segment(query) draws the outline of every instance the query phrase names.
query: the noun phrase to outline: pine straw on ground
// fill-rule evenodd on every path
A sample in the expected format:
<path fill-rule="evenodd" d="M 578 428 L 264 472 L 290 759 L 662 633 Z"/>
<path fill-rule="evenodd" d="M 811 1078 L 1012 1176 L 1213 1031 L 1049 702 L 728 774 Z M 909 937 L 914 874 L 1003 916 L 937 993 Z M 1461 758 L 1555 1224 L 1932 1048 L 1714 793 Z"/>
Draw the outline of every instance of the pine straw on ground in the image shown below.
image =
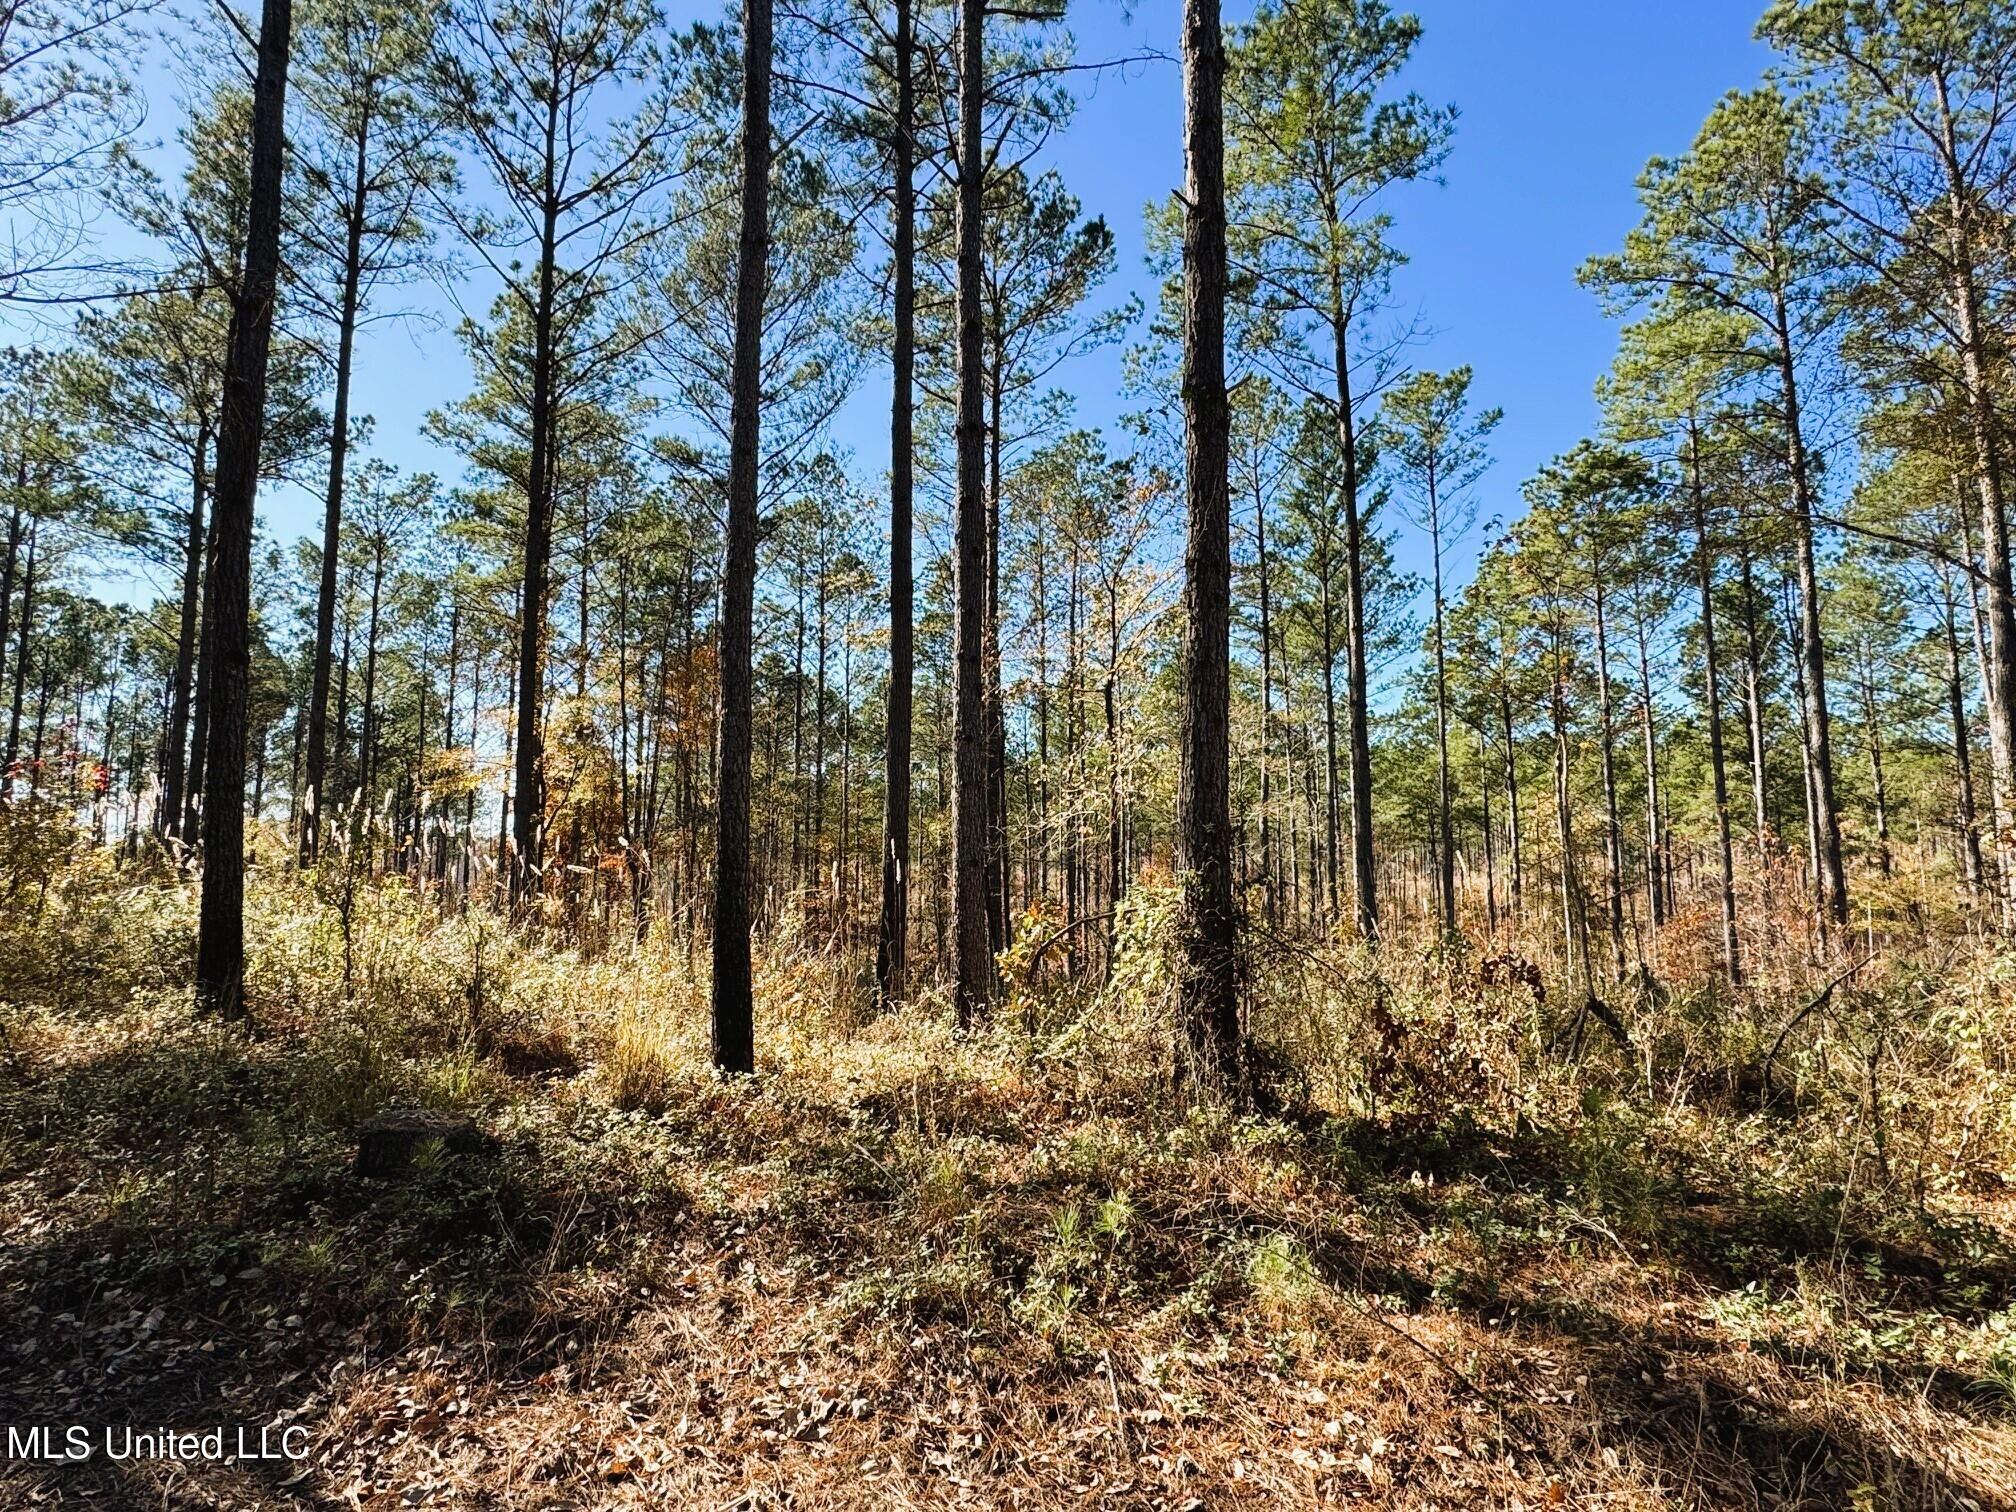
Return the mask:
<path fill-rule="evenodd" d="M 689 988 L 610 1001 L 598 1018 L 528 1017 L 471 1038 L 268 1003 L 258 1038 L 227 1037 L 161 993 L 110 1011 L 37 1010 L 11 1024 L 0 1104 L 0 1422 L 301 1425 L 312 1450 L 302 1463 L 0 1465 L 0 1503 L 11 1506 L 478 1508 L 771 1507 L 2016 1507 L 2016 1423 L 2009 1389 L 2010 1213 L 1993 1185 L 1876 1223 L 1852 1190 L 1805 1188 L 1796 1125 L 1595 1098 L 1543 1123 L 1347 1122 L 1315 1112 L 1245 1121 L 1173 1106 L 1152 1071 L 1106 1072 L 1093 1052 L 1046 1058 L 1008 1033 L 962 1042 L 925 1012 L 843 1029 L 784 1016 L 756 1087 L 721 1086 L 699 1069 L 699 999 Z M 366 1184 L 350 1174 L 351 1129 L 375 1105 L 408 1100 L 473 1109 L 497 1141 L 487 1156 L 427 1152 L 409 1181 Z"/>

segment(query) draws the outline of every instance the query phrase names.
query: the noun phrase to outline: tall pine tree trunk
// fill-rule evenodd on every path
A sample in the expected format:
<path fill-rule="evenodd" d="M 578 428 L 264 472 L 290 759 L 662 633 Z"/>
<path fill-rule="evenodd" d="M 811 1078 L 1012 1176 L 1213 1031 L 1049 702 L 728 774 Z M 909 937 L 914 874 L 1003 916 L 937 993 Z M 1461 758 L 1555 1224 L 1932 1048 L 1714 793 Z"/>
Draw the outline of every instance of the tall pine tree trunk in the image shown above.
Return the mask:
<path fill-rule="evenodd" d="M 1948 709 L 1952 725 L 1957 781 L 1958 824 L 1961 834 L 1964 874 L 1970 897 L 1977 905 L 1984 895 L 1984 871 L 1970 735 L 1961 671 L 1955 600 L 1950 579 L 1945 585 L 1943 632 L 1947 654 L 1947 687 Z"/>
<path fill-rule="evenodd" d="M 557 270 L 560 206 L 550 188 L 541 209 L 538 279 L 533 314 L 525 527 L 517 656 L 514 760 L 511 811 L 510 901 L 515 911 L 527 907 L 542 885 L 544 854 L 544 750 L 541 717 L 544 704 L 548 590 L 555 508 L 553 452 Z M 548 95 L 544 131 L 549 164 L 559 130 L 560 93 L 556 83 Z"/>
<path fill-rule="evenodd" d="M 1971 634 L 1976 672 L 1984 703 L 1991 697 L 1995 674 L 1991 666 L 1986 619 L 1982 604 L 1978 573 L 1970 571 L 1966 576 Z M 2004 785 L 1996 779 L 1995 767 L 2004 758 L 1991 739 L 1989 797 L 1990 843 L 1995 852 L 1998 887 L 2009 885 L 2001 880 L 2006 867 L 2000 837 L 2009 832 L 2011 820 L 2003 799 Z M 1969 514 L 1969 503 L 1964 485 L 1956 474 L 1954 484 L 1958 498 L 1958 519 L 1965 559 L 1971 565 L 1977 563 Z"/>
<path fill-rule="evenodd" d="M 1989 675 L 1985 701 L 1992 753 L 1991 772 L 2003 929 L 2016 929 L 2016 836 L 2009 831 L 2010 816 L 2016 815 L 2016 586 L 2013 582 L 2001 450 L 2006 443 L 2006 418 L 1998 414 L 1997 378 L 1992 375 L 1976 271 L 1976 218 L 1982 211 L 1955 138 L 1954 112 L 1944 73 L 1935 73 L 1940 129 L 1940 155 L 1947 188 L 1946 224 L 1951 266 L 1952 332 L 1959 350 L 1981 533 L 1981 570 L 1985 585 Z"/>
<path fill-rule="evenodd" d="M 1235 1077 L 1239 1047 L 1237 929 L 1229 787 L 1230 514 L 1228 477 L 1230 416 L 1224 369 L 1224 311 L 1227 271 L 1222 102 L 1225 56 L 1218 0 L 1184 0 L 1182 44 L 1186 172 L 1183 244 L 1185 476 L 1187 527 L 1184 592 L 1183 695 L 1180 720 L 1176 865 L 1181 880 L 1179 1012 L 1200 1080 L 1223 1088 Z"/>
<path fill-rule="evenodd" d="M 0 771 L 11 770 L 19 757 L 21 727 L 24 713 L 33 626 L 34 595 L 37 577 L 37 552 L 40 518 L 30 519 L 27 534 L 27 549 L 22 583 L 20 624 L 18 628 L 13 674 L 13 684 L 4 754 L 0 752 Z"/>
<path fill-rule="evenodd" d="M 1524 887 L 1524 865 L 1521 835 L 1517 769 L 1517 750 L 1509 689 L 1501 687 L 1499 694 L 1499 710 L 1504 753 L 1504 780 L 1507 808 L 1507 834 L 1510 870 L 1510 909 L 1515 918 L 1520 913 Z"/>
<path fill-rule="evenodd" d="M 1260 788 L 1260 871 L 1264 892 L 1265 917 L 1269 928 L 1279 928 L 1280 904 L 1272 814 L 1273 803 L 1271 741 L 1274 722 L 1273 707 L 1274 679 L 1271 578 L 1266 533 L 1266 501 L 1258 480 L 1256 467 L 1255 500 L 1256 552 L 1262 693 L 1259 740 Z"/>
<path fill-rule="evenodd" d="M 1554 754 L 1553 775 L 1560 867 L 1561 900 L 1567 971 L 1579 977 L 1586 996 L 1594 998 L 1594 971 L 1589 944 L 1586 912 L 1576 859 L 1572 808 L 1571 759 L 1565 703 L 1566 673 L 1562 651 L 1565 632 L 1557 625 L 1550 636 L 1553 649 L 1553 684 L 1549 702 Z"/>
<path fill-rule="evenodd" d="M 753 605 L 758 534 L 762 331 L 770 243 L 769 200 L 772 0 L 744 0 L 742 174 L 731 399 L 731 431 L 720 637 L 720 704 L 715 891 L 712 927 L 712 1056 L 717 1069 L 746 1074 L 754 1072 L 750 833 L 753 708 L 752 671 Z"/>
<path fill-rule="evenodd" d="M 307 736 L 306 817 L 299 836 L 299 859 L 303 866 L 314 864 L 319 850 L 327 772 L 327 720 L 331 678 L 342 515 L 348 446 L 350 391 L 361 278 L 363 214 L 366 189 L 368 133 L 360 130 L 355 145 L 352 194 L 345 232 L 345 261 L 338 315 L 338 335 L 321 560 L 317 594 L 311 690 Z"/>
<path fill-rule="evenodd" d="M 1662 829 L 1664 819 L 1658 751 L 1657 712 L 1653 700 L 1648 629 L 1642 603 L 1634 604 L 1634 628 L 1638 662 L 1642 750 L 1646 786 L 1645 799 L 1646 834 L 1645 857 L 1645 881 L 1650 921 L 1655 930 L 1666 923 L 1667 854 Z"/>
<path fill-rule="evenodd" d="M 985 710 L 988 771 L 988 849 L 987 868 L 990 945 L 997 955 L 1008 946 L 1010 932 L 1008 823 L 1005 718 L 1001 640 L 1000 578 L 1003 369 L 1005 361 L 997 335 L 988 369 L 987 558 L 987 602 L 983 667 L 985 671 Z"/>
<path fill-rule="evenodd" d="M 2001 874 L 2000 894 L 2004 929 L 2016 927 L 2016 842 L 2006 816 L 2016 815 L 2016 587 L 2012 587 L 2011 555 L 1997 439 L 2000 432 L 1979 351 L 1978 318 L 1970 301 L 1965 308 L 1963 332 L 1971 337 L 1963 356 L 1968 381 L 1970 433 L 1976 454 L 1976 477 L 1982 542 L 1980 567 L 1986 588 L 1984 608 L 1988 642 L 1986 706 L 1992 758 L 1993 808 L 1998 817 L 1994 846 Z"/>
<path fill-rule="evenodd" d="M 885 725 L 885 805 L 883 833 L 881 911 L 878 927 L 875 977 L 877 1002 L 885 1008 L 901 1000 L 906 991 L 914 661 L 913 501 L 915 204 L 912 0 L 895 0 L 896 111 L 892 144 L 894 159 L 890 550 L 890 665 Z"/>
<path fill-rule="evenodd" d="M 1811 743 L 1801 739 L 1801 764 L 1806 832 L 1808 875 L 1813 887 L 1819 928 L 1824 938 L 1828 923 L 1825 915 L 1821 829 L 1817 796 L 1818 789 Z M 1789 580 L 1781 584 L 1781 612 L 1785 618 L 1787 642 L 1793 647 L 1794 690 L 1798 706 L 1802 711 L 1810 709 L 1806 665 L 1803 654 L 1803 631 L 1798 611 L 1792 603 L 1792 588 Z"/>
<path fill-rule="evenodd" d="M 982 265 L 984 61 L 985 0 L 961 0 L 959 15 L 959 135 L 956 234 L 956 344 L 957 398 L 955 426 L 953 820 L 953 965 L 955 1014 L 963 1027 L 985 1010 L 992 994 L 993 960 L 989 945 L 988 896 L 989 796 L 984 653 L 987 610 L 987 517 L 984 473 L 986 429 L 982 335 Z"/>
<path fill-rule="evenodd" d="M 1804 686 L 1804 735 L 1813 784 L 1813 839 L 1818 875 L 1815 879 L 1824 927 L 1846 925 L 1849 907 L 1833 769 L 1820 604 L 1820 585 L 1814 537 L 1814 502 L 1802 428 L 1791 340 L 1781 293 L 1776 312 L 1779 375 L 1784 409 L 1786 459 L 1792 483 L 1800 602 L 1800 647 Z"/>
<path fill-rule="evenodd" d="M 245 775 L 251 650 L 250 571 L 269 351 L 277 289 L 284 166 L 284 108 L 291 37 L 292 0 L 264 0 L 252 107 L 249 198 L 244 259 L 224 373 L 213 513 L 214 555 L 204 593 L 215 646 L 207 738 L 208 801 L 203 805 L 203 868 L 196 971 L 197 1003 L 228 1020 L 245 1016 L 243 922 Z"/>
<path fill-rule="evenodd" d="M 1498 926 L 1497 870 L 1494 827 L 1491 805 L 1491 782 L 1487 762 L 1487 740 L 1481 723 L 1476 727 L 1481 815 L 1480 832 L 1483 855 L 1483 872 L 1485 891 L 1487 938 L 1495 938 Z"/>
<path fill-rule="evenodd" d="M 4 558 L 0 558 L 0 667 L 5 667 L 11 622 L 10 618 L 21 546 L 23 542 L 25 517 L 18 498 L 10 507 L 9 520 Z M 20 469 L 19 484 L 25 494 L 25 463 Z M 5 784 L 0 782 L 0 802 L 6 798 Z"/>
<path fill-rule="evenodd" d="M 178 631 L 162 766 L 163 779 L 154 819 L 157 835 L 184 838 L 182 827 L 188 765 L 189 727 L 197 651 L 206 540 L 206 507 L 211 484 L 206 467 L 209 439 L 206 426 L 199 429 L 191 466 L 189 514 L 186 523 Z M 33 542 L 31 534 L 28 581 L 32 584 Z"/>
<path fill-rule="evenodd" d="M 1763 659 L 1756 590 L 1748 545 L 1740 550 L 1741 588 L 1744 611 L 1745 645 L 1745 698 L 1751 784 L 1753 835 L 1758 857 L 1762 862 L 1770 839 L 1767 758 L 1768 754 L 1763 683 Z"/>
<path fill-rule="evenodd" d="M 199 621 L 198 644 L 191 703 L 190 756 L 184 787 L 183 815 L 179 833 L 193 841 L 200 833 L 200 817 L 205 777 L 209 691 L 213 680 L 213 661 L 216 650 L 212 622 L 214 607 L 206 592 Z M 213 567 L 217 546 L 216 523 L 214 513 L 206 541 L 204 575 L 206 582 Z"/>
<path fill-rule="evenodd" d="M 1690 423 L 1689 450 L 1689 476 L 1697 545 L 1695 566 L 1700 602 L 1705 709 L 1707 717 L 1713 797 L 1717 826 L 1719 902 L 1724 969 L 1733 986 L 1743 980 L 1737 928 L 1733 841 L 1730 816 L 1713 597 L 1713 547 L 1699 465 L 1699 435 L 1692 432 Z"/>
<path fill-rule="evenodd" d="M 1107 577 L 1108 619 L 1108 656 L 1102 696 L 1107 755 L 1108 907 L 1115 915 L 1127 891 L 1124 846 L 1126 807 L 1123 795 L 1121 746 L 1117 696 L 1120 648 L 1118 601 L 1121 575 L 1117 570 Z"/>
<path fill-rule="evenodd" d="M 1432 470 L 1429 475 L 1432 562 L 1433 628 L 1437 754 L 1437 809 L 1439 837 L 1437 881 L 1440 926 L 1444 940 L 1454 939 L 1457 930 L 1451 781 L 1448 736 L 1448 696 L 1442 552 L 1439 506 L 1435 493 L 1435 479 Z"/>
<path fill-rule="evenodd" d="M 1616 976 L 1621 980 L 1626 972 L 1623 918 L 1623 857 L 1615 766 L 1614 719 L 1608 660 L 1607 623 L 1604 591 L 1599 579 L 1594 598 L 1595 653 L 1599 695 L 1599 750 L 1605 812 L 1606 872 L 1606 911 Z"/>
<path fill-rule="evenodd" d="M 1325 758 L 1325 850 L 1326 906 L 1334 917 L 1340 906 L 1339 854 L 1341 830 L 1335 679 L 1334 609 L 1331 599 L 1329 554 L 1325 549 L 1320 590 L 1319 616 L 1323 670 Z"/>
<path fill-rule="evenodd" d="M 375 822 L 376 802 L 376 750 L 377 746 L 376 687 L 378 648 L 385 564 L 384 542 L 374 542 L 373 568 L 367 609 L 364 675 L 360 709 L 359 790 L 361 795 L 357 818 L 362 833 L 369 834 Z"/>
<path fill-rule="evenodd" d="M 1891 875 L 1894 862 L 1890 844 L 1889 810 L 1886 772 L 1884 767 L 1881 722 L 1874 680 L 1874 671 L 1864 649 L 1861 686 L 1867 754 L 1870 769 L 1871 787 L 1876 814 L 1879 872 L 1886 878 Z"/>
<path fill-rule="evenodd" d="M 1359 934 L 1369 942 L 1379 938 L 1379 922 L 1373 845 L 1367 640 L 1364 603 L 1363 550 L 1356 435 L 1347 346 L 1347 321 L 1339 281 L 1333 273 L 1330 312 L 1334 351 L 1338 436 L 1341 455 L 1341 491 L 1345 526 L 1347 691 L 1347 732 L 1354 913 Z"/>

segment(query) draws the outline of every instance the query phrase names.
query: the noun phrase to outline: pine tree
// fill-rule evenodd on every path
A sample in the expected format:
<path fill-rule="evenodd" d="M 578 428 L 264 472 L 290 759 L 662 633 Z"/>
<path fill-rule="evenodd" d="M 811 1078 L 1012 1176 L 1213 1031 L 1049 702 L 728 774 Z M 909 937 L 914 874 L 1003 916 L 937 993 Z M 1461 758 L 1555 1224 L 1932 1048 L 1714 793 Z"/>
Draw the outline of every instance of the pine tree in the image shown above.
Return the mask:
<path fill-rule="evenodd" d="M 1386 299 L 1392 270 L 1403 260 L 1387 239 L 1388 220 L 1370 210 L 1384 189 L 1432 174 L 1447 153 L 1454 112 L 1388 91 L 1421 36 L 1416 18 L 1391 13 L 1379 0 L 1309 0 L 1291 4 L 1263 3 L 1230 42 L 1227 95 L 1228 172 L 1235 199 L 1231 220 L 1240 228 L 1231 253 L 1240 284 L 1260 307 L 1253 339 L 1269 369 L 1301 394 L 1331 405 L 1340 471 L 1335 485 L 1341 502 L 1344 634 L 1348 666 L 1346 707 L 1353 907 L 1359 933 L 1370 940 L 1380 933 L 1374 853 L 1364 492 L 1367 460 L 1360 412 L 1380 387 L 1392 349 L 1366 337 L 1362 324 Z"/>
<path fill-rule="evenodd" d="M 385 0 L 317 0 L 304 13 L 297 50 L 297 92 L 316 129 L 294 149 L 303 200 L 302 236 L 335 283 L 333 298 L 319 290 L 336 331 L 328 469 L 306 735 L 306 783 L 298 855 L 303 866 L 316 860 L 323 819 L 337 562 L 351 431 L 351 385 L 357 333 L 377 294 L 424 269 L 427 257 L 423 199 L 446 188 L 451 171 L 435 147 L 438 123 L 415 86 L 433 43 L 433 12 Z"/>
<path fill-rule="evenodd" d="M 264 0 L 251 117 L 249 190 L 243 262 L 235 293 L 230 340 L 222 376 L 212 548 L 205 586 L 205 617 L 217 642 L 206 760 L 207 799 L 203 814 L 204 865 L 196 967 L 198 1004 L 228 1021 L 245 1017 L 243 928 L 245 773 L 251 666 L 250 583 L 254 507 L 265 418 L 268 358 L 278 286 L 284 164 L 284 114 L 292 23 L 291 0 Z"/>
<path fill-rule="evenodd" d="M 1500 410 L 1469 412 L 1470 368 L 1464 367 L 1445 374 L 1423 371 L 1396 386 L 1381 403 L 1383 450 L 1409 492 L 1414 522 L 1429 536 L 1432 571 L 1432 650 L 1437 760 L 1437 893 L 1443 936 L 1452 940 L 1457 934 L 1449 729 L 1450 717 L 1444 571 L 1445 553 L 1465 535 L 1476 517 L 1473 490 L 1490 463 L 1484 444 L 1503 416 Z"/>
<path fill-rule="evenodd" d="M 1789 509 L 1799 593 L 1799 635 L 1805 752 L 1813 787 L 1816 886 L 1825 919 L 1837 926 L 1847 923 L 1848 897 L 1835 797 L 1817 544 L 1820 497 L 1803 416 L 1801 367 L 1835 315 L 1824 288 L 1836 269 L 1821 186 L 1807 165 L 1802 113 L 1780 93 L 1767 89 L 1725 98 L 1710 115 L 1689 153 L 1676 161 L 1654 160 L 1639 181 L 1645 217 L 1619 254 L 1590 260 L 1581 276 L 1625 308 L 1657 300 L 1674 310 L 1713 310 L 1738 321 L 1739 342 L 1725 354 L 1769 388 L 1790 492 Z M 1724 330 L 1706 321 L 1695 327 L 1719 343 Z"/>
<path fill-rule="evenodd" d="M 770 0 L 746 0 L 743 36 L 740 230 L 737 260 L 729 470 L 721 620 L 721 705 L 717 785 L 716 873 L 713 906 L 712 1051 L 715 1067 L 730 1073 L 753 1074 L 755 1067 L 750 921 L 752 882 L 749 857 L 752 693 L 750 664 L 761 464 L 763 321 L 770 249 L 772 15 Z"/>

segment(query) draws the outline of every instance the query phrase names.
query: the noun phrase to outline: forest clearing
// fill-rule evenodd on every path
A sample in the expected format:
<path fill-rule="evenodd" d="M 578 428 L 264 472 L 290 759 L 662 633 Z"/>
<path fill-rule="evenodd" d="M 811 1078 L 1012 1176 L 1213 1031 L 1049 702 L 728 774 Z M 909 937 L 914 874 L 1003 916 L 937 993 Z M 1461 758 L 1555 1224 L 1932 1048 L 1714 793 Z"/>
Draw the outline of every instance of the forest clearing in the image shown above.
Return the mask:
<path fill-rule="evenodd" d="M 419 0 L 29 0 L 0 17 L 0 723 L 0 1507 L 2016 1509 L 2016 613 L 2007 512 L 2016 451 L 2016 15 L 1989 0 L 1721 0 L 1685 15 L 1375 0 L 1016 0 Z M 1565 59 L 1558 102 L 1520 80 L 1549 48 Z"/>

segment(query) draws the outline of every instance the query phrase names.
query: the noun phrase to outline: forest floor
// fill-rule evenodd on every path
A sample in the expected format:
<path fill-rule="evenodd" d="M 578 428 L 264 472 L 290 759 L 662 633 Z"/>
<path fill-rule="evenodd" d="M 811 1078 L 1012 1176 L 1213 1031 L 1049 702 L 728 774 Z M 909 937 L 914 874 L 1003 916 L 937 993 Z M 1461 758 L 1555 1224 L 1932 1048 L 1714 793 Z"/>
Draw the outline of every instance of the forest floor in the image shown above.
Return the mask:
<path fill-rule="evenodd" d="M 1307 1102 L 1264 1119 L 1178 1107 L 1118 1029 L 958 1036 L 926 1010 L 865 1022 L 826 1011 L 818 968 L 765 977 L 763 1073 L 753 1086 L 720 1085 L 703 1069 L 705 994 L 658 955 L 645 967 L 499 945 L 463 989 L 418 927 L 358 960 L 347 991 L 309 992 L 331 955 L 297 899 L 270 901 L 252 1036 L 193 1018 L 170 958 L 155 986 L 99 957 L 15 970 L 0 1057 L 0 1423 L 305 1428 L 301 1461 L 0 1463 L 0 1504 L 11 1506 L 475 1508 L 746 1507 L 2016 1508 L 2016 1200 L 1993 1180 L 1918 1191 L 1871 1161 L 1837 1185 L 1809 1180 L 1816 1130 L 1791 1117 L 1597 1090 L 1514 1116 L 1341 1118 Z M 388 1103 L 467 1110 L 492 1138 L 475 1154 L 427 1146 L 405 1180 L 368 1181 L 351 1170 L 357 1121 Z M 119 893 L 48 948 L 130 912 L 155 943 L 186 921 L 186 901 Z"/>

